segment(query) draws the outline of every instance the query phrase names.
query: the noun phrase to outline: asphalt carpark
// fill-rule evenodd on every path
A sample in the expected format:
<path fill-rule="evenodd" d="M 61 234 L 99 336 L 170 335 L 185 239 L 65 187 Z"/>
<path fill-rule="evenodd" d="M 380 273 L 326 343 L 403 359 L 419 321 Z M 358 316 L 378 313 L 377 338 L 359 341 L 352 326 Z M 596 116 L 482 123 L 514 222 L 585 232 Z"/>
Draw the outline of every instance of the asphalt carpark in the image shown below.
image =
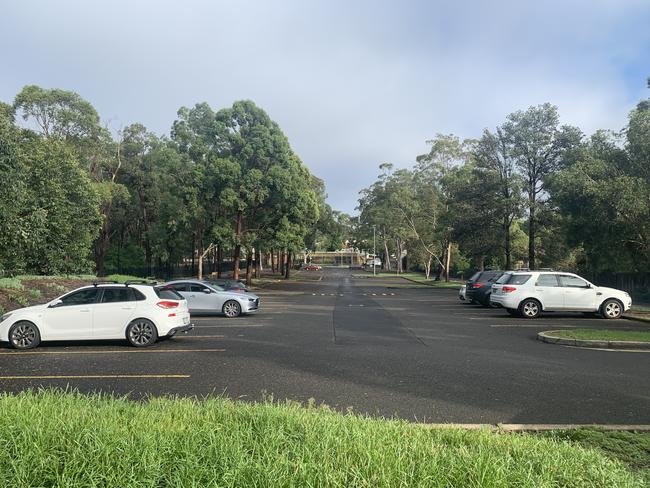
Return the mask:
<path fill-rule="evenodd" d="M 324 403 L 338 409 L 425 422 L 501 423 L 591 423 L 650 424 L 650 356 L 649 352 L 590 350 L 546 344 L 536 340 L 537 331 L 576 327 L 607 327 L 644 328 L 642 324 L 625 320 L 610 321 L 576 314 L 549 314 L 533 321 L 509 316 L 505 311 L 460 303 L 456 291 L 423 287 L 401 279 L 373 279 L 363 272 L 327 268 L 322 272 L 302 272 L 295 281 L 278 281 L 259 291 L 262 306 L 259 314 L 232 319 L 215 316 L 192 317 L 196 327 L 191 333 L 161 342 L 148 349 L 135 349 L 120 341 L 45 344 L 33 351 L 16 352 L 6 347 L 0 350 L 0 390 L 9 391 L 50 387 L 128 394 L 135 399 L 155 395 L 207 396 L 222 395 L 242 400 L 286 399 Z"/>

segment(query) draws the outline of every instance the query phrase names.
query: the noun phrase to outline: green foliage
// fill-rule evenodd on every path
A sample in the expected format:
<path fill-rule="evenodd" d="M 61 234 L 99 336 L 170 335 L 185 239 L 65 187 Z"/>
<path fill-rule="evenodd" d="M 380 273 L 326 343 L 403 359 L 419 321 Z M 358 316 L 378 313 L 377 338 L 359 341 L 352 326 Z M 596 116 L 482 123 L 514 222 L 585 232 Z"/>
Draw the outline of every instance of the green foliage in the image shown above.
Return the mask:
<path fill-rule="evenodd" d="M 159 398 L 140 403 L 118 398 L 47 392 L 0 395 L 0 483 L 4 486 L 84 486 L 96 484 L 98 479 L 107 486 L 133 487 L 138 486 L 274 486 L 387 487 L 392 486 L 473 487 L 608 486 L 642 487 L 643 479 L 620 462 L 609 459 L 597 450 L 550 438 L 521 434 L 496 434 L 486 430 L 428 429 L 402 421 L 373 420 L 350 414 L 340 415 L 325 407 L 302 407 L 296 404 L 248 404 L 219 399 L 197 400 Z"/>
<path fill-rule="evenodd" d="M 6 289 L 23 290 L 24 286 L 23 285 L 19 279 L 14 277 L 15 278 L 0 278 L 0 289 Z"/>

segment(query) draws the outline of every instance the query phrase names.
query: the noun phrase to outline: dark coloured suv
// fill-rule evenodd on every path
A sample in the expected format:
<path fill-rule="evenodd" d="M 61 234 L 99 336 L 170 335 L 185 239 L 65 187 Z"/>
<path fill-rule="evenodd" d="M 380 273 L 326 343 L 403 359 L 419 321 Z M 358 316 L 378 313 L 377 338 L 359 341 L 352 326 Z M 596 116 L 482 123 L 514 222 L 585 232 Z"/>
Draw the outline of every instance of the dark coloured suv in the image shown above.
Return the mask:
<path fill-rule="evenodd" d="M 486 270 L 474 274 L 466 283 L 466 299 L 475 304 L 479 303 L 485 306 L 490 306 L 491 285 L 496 282 L 503 273 L 503 271 L 495 270 Z"/>

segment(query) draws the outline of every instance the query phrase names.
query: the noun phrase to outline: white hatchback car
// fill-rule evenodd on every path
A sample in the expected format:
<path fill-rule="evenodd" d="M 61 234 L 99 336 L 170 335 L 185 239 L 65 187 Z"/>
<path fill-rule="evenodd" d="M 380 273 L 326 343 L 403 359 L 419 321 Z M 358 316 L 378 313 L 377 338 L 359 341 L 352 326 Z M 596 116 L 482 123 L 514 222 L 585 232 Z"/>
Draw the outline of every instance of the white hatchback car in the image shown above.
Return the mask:
<path fill-rule="evenodd" d="M 527 318 L 536 318 L 544 311 L 567 311 L 599 313 L 605 318 L 610 319 L 618 318 L 631 307 L 632 301 L 629 294 L 620 290 L 596 286 L 575 274 L 562 272 L 542 271 L 516 271 L 506 273 L 493 285 L 490 300 L 491 304 L 503 307 L 512 315 L 517 315 Z"/>
<path fill-rule="evenodd" d="M 193 328 L 186 300 L 171 288 L 128 282 L 126 284 L 108 283 L 97 283 L 74 290 L 48 303 L 15 310 L 5 314 L 0 319 L 0 342 L 8 342 L 13 347 L 19 349 L 30 349 L 39 345 L 41 341 L 125 339 L 133 346 L 144 347 L 154 344 L 159 337 L 170 337 L 179 332 L 187 332 Z"/>

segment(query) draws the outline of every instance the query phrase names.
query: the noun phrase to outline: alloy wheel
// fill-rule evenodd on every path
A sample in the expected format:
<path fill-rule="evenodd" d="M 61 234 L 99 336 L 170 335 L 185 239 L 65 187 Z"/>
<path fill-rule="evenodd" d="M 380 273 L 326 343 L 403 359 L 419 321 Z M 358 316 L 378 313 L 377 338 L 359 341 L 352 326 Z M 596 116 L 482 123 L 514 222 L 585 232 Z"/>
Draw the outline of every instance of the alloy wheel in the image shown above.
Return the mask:
<path fill-rule="evenodd" d="M 240 313 L 240 307 L 238 303 L 233 301 L 229 301 L 224 305 L 223 310 L 225 316 L 229 318 L 237 317 Z"/>
<path fill-rule="evenodd" d="M 155 334 L 152 324 L 148 322 L 144 321 L 137 321 L 130 327 L 129 332 L 129 339 L 134 345 L 141 346 L 151 343 L 154 338 Z"/>
<path fill-rule="evenodd" d="M 20 323 L 13 328 L 11 332 L 10 340 L 13 346 L 19 349 L 26 349 L 35 345 L 38 333 L 35 325 L 28 323 Z"/>
<path fill-rule="evenodd" d="M 529 301 L 525 302 L 522 308 L 523 313 L 526 317 L 531 318 L 532 318 L 536 317 L 539 313 L 539 306 L 536 302 L 532 301 Z"/>
<path fill-rule="evenodd" d="M 615 301 L 609 301 L 605 304 L 604 311 L 605 315 L 609 318 L 618 318 L 622 312 L 621 307 L 619 303 Z"/>

